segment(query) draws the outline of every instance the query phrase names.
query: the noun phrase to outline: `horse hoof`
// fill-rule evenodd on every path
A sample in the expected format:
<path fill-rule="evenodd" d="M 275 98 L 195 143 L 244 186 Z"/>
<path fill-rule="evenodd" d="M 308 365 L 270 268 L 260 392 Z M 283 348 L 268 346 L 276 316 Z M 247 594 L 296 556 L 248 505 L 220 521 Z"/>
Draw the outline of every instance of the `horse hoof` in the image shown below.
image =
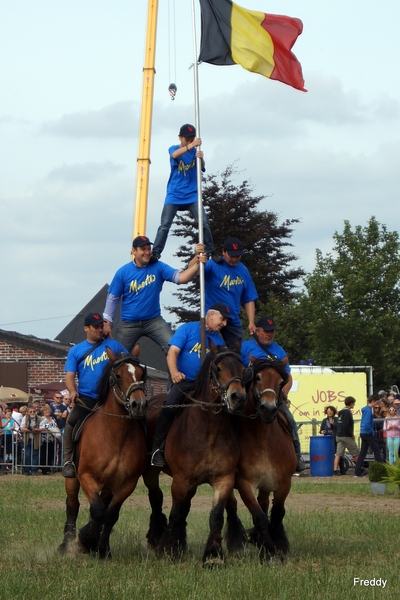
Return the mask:
<path fill-rule="evenodd" d="M 283 557 L 279 554 L 273 555 L 270 559 L 268 564 L 269 568 L 278 568 L 283 566 Z"/>
<path fill-rule="evenodd" d="M 57 550 L 61 555 L 65 555 L 66 554 L 68 549 L 68 545 L 66 542 L 63 542 L 58 546 Z"/>
<path fill-rule="evenodd" d="M 260 535 L 257 529 L 255 527 L 246 531 L 247 541 L 249 543 L 253 545 L 258 546 L 260 545 Z"/>
<path fill-rule="evenodd" d="M 220 568 L 224 566 L 225 566 L 225 562 L 223 558 L 217 557 L 209 557 L 203 561 L 203 568 L 208 569 L 213 569 Z"/>

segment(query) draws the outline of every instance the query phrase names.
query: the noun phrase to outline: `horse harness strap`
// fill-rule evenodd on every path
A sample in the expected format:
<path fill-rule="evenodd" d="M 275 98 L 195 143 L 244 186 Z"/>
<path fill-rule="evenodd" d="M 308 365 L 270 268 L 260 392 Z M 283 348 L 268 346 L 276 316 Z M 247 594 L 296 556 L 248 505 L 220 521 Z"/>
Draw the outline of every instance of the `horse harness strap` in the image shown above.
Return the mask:
<path fill-rule="evenodd" d="M 135 360 L 129 355 L 127 355 L 114 362 L 109 378 L 109 384 L 115 399 L 123 404 L 125 409 L 129 412 L 130 405 L 129 398 L 133 391 L 138 390 L 142 390 L 146 395 L 146 382 L 147 370 L 145 366 L 141 365 L 139 361 Z M 143 380 L 138 382 L 133 382 L 125 393 L 120 386 L 114 372 L 114 369 L 127 362 L 136 366 L 140 366 L 143 370 Z M 129 414 L 123 417 L 131 418 Z M 101 413 L 105 415 L 109 413 Z M 111 416 L 117 416 L 116 414 Z M 123 415 L 117 415 L 121 417 Z"/>
<path fill-rule="evenodd" d="M 232 356 L 240 361 L 240 359 L 236 353 L 228 350 L 217 354 L 211 365 L 211 383 L 210 385 L 211 389 L 219 394 L 223 401 L 219 403 L 212 403 L 201 401 L 195 398 L 190 394 L 182 389 L 181 391 L 193 404 L 185 404 L 163 405 L 163 408 L 189 408 L 195 406 L 200 406 L 201 409 L 205 411 L 209 408 L 214 408 L 213 412 L 216 413 L 221 412 L 222 408 L 226 406 L 227 398 L 227 391 L 229 387 L 234 381 L 238 381 L 242 386 L 243 384 L 241 377 L 236 376 L 228 380 L 224 386 L 220 384 L 217 378 L 217 369 L 216 362 L 225 357 L 226 356 Z M 155 409 L 160 407 L 152 407 Z"/>
<path fill-rule="evenodd" d="M 241 377 L 235 376 L 230 379 L 223 385 L 218 381 L 217 372 L 217 363 L 223 358 L 227 356 L 231 356 L 236 359 L 240 362 L 240 358 L 234 351 L 226 350 L 218 353 L 215 357 L 211 365 L 211 389 L 216 392 L 220 395 L 223 401 L 222 406 L 226 405 L 227 399 L 228 397 L 227 392 L 229 387 L 233 382 L 237 381 L 244 387 L 243 381 Z"/>

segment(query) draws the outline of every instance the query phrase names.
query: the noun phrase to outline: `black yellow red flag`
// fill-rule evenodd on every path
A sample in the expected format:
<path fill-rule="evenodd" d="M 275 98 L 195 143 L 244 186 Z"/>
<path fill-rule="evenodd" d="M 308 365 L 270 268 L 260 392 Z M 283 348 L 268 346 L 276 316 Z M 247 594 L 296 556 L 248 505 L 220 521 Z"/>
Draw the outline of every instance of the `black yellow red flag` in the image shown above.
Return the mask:
<path fill-rule="evenodd" d="M 291 50 L 295 42 L 303 29 L 303 24 L 299 19 L 281 15 L 273 15 L 246 9 L 229 0 L 200 0 L 201 12 L 201 42 L 199 60 L 217 65 L 226 65 L 239 64 L 245 69 L 282 82 L 300 90 L 305 91 L 301 65 Z"/>

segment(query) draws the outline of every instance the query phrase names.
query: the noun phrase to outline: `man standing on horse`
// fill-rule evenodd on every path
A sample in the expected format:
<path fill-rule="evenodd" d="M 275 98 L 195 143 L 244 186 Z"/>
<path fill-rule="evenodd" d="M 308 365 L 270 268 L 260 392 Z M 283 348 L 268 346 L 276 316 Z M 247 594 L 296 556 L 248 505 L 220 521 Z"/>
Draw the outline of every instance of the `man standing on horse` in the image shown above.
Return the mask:
<path fill-rule="evenodd" d="M 293 382 L 289 361 L 286 351 L 278 344 L 274 340 L 276 327 L 273 319 L 269 317 L 261 317 L 256 324 L 253 339 L 243 342 L 241 348 L 241 356 L 243 364 L 247 367 L 251 361 L 251 357 L 257 359 L 266 359 L 271 358 L 281 363 L 288 375 L 288 380 L 282 389 L 285 398 L 286 398 L 292 386 Z M 293 416 L 285 402 L 282 402 L 279 407 L 288 419 L 292 432 L 293 441 L 297 458 L 297 473 L 305 470 L 306 466 L 302 458 L 297 426 Z"/>
<path fill-rule="evenodd" d="M 202 172 L 205 171 L 204 153 L 199 148 L 202 142 L 200 138 L 196 137 L 196 130 L 193 125 L 186 123 L 181 127 L 178 135 L 180 144 L 169 147 L 170 163 L 171 171 L 167 186 L 167 191 L 164 205 L 161 216 L 161 223 L 157 231 L 150 262 L 158 262 L 165 246 L 170 228 L 177 212 L 183 210 L 189 210 L 198 225 L 197 172 L 197 162 L 196 157 L 200 159 Z M 203 230 L 207 256 L 216 260 L 222 260 L 215 254 L 212 234 L 206 213 L 203 206 Z"/>
<path fill-rule="evenodd" d="M 152 451 L 151 465 L 161 468 L 165 466 L 164 449 L 166 437 L 170 426 L 179 411 L 179 407 L 175 406 L 181 404 L 185 400 L 186 394 L 190 392 L 197 374 L 201 366 L 201 331 L 200 322 L 191 322 L 183 325 L 175 332 L 169 343 L 169 350 L 167 356 L 167 362 L 173 384 L 164 403 L 164 407 L 159 415 L 155 432 Z M 224 345 L 224 341 L 219 332 L 226 326 L 230 315 L 229 308 L 222 303 L 216 303 L 211 306 L 205 317 L 206 331 L 206 348 L 208 352 L 210 339 L 216 346 Z"/>
<path fill-rule="evenodd" d="M 112 326 L 116 310 L 122 298 L 121 319 L 116 332 L 116 338 L 130 351 L 141 336 L 146 336 L 155 341 L 167 354 L 169 341 L 173 335 L 169 324 L 161 317 L 160 294 L 165 281 L 181 284 L 189 282 L 198 274 L 200 261 L 205 262 L 206 258 L 200 256 L 200 250 L 196 250 L 196 254 L 186 270 L 176 269 L 160 261 L 152 263 L 150 259 L 152 254 L 151 249 L 152 242 L 145 236 L 137 236 L 132 242 L 132 254 L 133 260 L 120 268 L 116 273 L 109 287 L 104 314 L 104 333 L 112 338 Z"/>
<path fill-rule="evenodd" d="M 222 332 L 223 337 L 228 347 L 232 347 L 238 338 L 243 340 L 245 336 L 240 319 L 241 306 L 244 306 L 248 320 L 248 326 L 250 334 L 254 333 L 255 301 L 258 296 L 253 280 L 248 270 L 240 261 L 244 251 L 243 246 L 238 238 L 230 237 L 224 242 L 221 261 L 217 263 L 212 260 L 207 261 L 204 266 L 205 286 L 205 298 L 206 310 L 216 302 L 221 302 L 229 307 L 231 319 Z"/>
<path fill-rule="evenodd" d="M 128 353 L 126 349 L 116 340 L 104 338 L 104 324 L 103 317 L 98 313 L 89 313 L 84 319 L 84 329 L 87 336 L 86 340 L 72 347 L 68 354 L 65 367 L 65 379 L 71 401 L 74 406 L 70 413 L 65 426 L 64 437 L 64 453 L 62 475 L 68 478 L 74 478 L 76 474 L 73 459 L 74 448 L 72 434 L 74 426 L 93 409 L 97 401 L 97 386 L 108 360 L 107 347 L 115 354 Z M 78 379 L 78 390 L 76 386 L 76 375 Z"/>

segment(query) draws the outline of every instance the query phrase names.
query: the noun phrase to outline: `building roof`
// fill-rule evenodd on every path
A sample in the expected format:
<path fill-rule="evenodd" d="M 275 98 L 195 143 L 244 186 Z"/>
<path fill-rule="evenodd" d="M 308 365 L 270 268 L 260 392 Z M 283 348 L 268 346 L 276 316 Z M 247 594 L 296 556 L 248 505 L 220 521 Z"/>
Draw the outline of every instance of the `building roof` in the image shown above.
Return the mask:
<path fill-rule="evenodd" d="M 11 331 L 8 331 L 0 329 L 0 340 L 19 347 L 32 350 L 59 358 L 66 357 L 71 346 L 65 343 L 48 339 L 38 338 L 32 335 L 26 335 Z"/>
<path fill-rule="evenodd" d="M 109 284 L 105 284 L 56 337 L 62 344 L 76 344 L 86 339 L 84 328 L 84 319 L 87 314 L 91 312 L 97 312 L 103 315 Z M 167 365 L 165 355 L 161 347 L 148 337 L 141 337 L 138 341 L 140 348 L 140 359 L 144 364 L 164 373 L 167 372 Z M 115 331 L 120 319 L 120 307 L 119 305 L 114 320 L 114 329 Z"/>
<path fill-rule="evenodd" d="M 34 350 L 45 354 L 59 358 L 66 357 L 72 345 L 77 344 L 86 339 L 86 335 L 84 329 L 84 318 L 90 312 L 98 312 L 102 315 L 104 308 L 109 284 L 105 284 L 97 293 L 79 312 L 57 336 L 55 340 L 39 338 L 32 335 L 26 335 L 15 332 L 0 329 L 0 340 L 22 348 Z M 140 348 L 140 358 L 141 362 L 154 369 L 151 376 L 165 379 L 167 371 L 167 365 L 165 355 L 161 347 L 148 337 L 141 337 L 138 341 Z M 118 308 L 114 322 L 114 330 L 119 322 L 120 312 Z"/>

